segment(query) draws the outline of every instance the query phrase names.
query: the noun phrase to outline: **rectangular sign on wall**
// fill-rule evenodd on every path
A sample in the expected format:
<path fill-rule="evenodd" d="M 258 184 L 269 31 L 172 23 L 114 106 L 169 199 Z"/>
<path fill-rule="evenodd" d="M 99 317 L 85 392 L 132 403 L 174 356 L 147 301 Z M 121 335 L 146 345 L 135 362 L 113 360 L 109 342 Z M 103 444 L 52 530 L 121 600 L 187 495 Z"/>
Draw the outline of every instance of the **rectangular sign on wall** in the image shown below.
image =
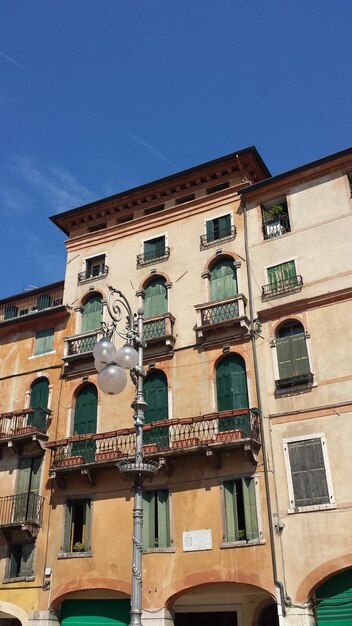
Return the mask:
<path fill-rule="evenodd" d="M 211 529 L 203 529 L 205 530 L 185 531 L 183 533 L 183 551 L 189 551 L 212 550 L 212 536 Z"/>

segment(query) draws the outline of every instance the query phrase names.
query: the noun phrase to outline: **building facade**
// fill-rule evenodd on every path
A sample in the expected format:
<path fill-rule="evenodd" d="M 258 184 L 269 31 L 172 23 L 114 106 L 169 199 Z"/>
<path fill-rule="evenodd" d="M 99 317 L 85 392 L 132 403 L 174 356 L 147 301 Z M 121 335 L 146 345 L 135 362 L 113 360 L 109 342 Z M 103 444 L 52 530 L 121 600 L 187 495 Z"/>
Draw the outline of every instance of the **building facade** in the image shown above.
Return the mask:
<path fill-rule="evenodd" d="M 144 394 L 148 405 L 145 416 L 144 455 L 159 460 L 160 469 L 153 479 L 145 482 L 143 500 L 143 620 L 145 624 L 185 626 L 196 619 L 202 626 L 215 619 L 229 625 L 306 624 L 321 623 L 335 598 L 333 587 L 349 580 L 348 524 L 350 512 L 347 471 L 349 393 L 351 384 L 345 316 L 349 313 L 351 264 L 347 250 L 351 225 L 351 196 L 348 173 L 352 170 L 351 150 L 273 178 L 253 147 L 169 177 L 52 217 L 52 221 L 67 234 L 67 258 L 65 282 L 0 301 L 1 411 L 0 555 L 1 559 L 0 626 L 32 626 L 129 623 L 131 545 L 133 496 L 130 483 L 118 472 L 117 462 L 134 454 L 133 384 L 117 396 L 106 396 L 98 390 L 92 350 L 102 333 L 101 322 L 108 321 L 106 302 L 111 284 L 137 305 L 136 292 L 143 293 L 146 337 Z M 339 531 L 326 541 L 326 527 Z M 297 568 L 297 547 L 302 560 Z"/>

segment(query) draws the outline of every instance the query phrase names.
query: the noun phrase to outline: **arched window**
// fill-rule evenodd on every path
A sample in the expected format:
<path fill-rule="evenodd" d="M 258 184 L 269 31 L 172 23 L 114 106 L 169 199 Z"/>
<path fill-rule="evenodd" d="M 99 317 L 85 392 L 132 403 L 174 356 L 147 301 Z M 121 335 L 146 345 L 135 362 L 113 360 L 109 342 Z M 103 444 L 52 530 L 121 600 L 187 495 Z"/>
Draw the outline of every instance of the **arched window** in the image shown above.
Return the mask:
<path fill-rule="evenodd" d="M 94 384 L 87 384 L 79 391 L 76 397 L 75 410 L 74 415 L 73 434 L 81 435 L 91 433 L 96 433 L 97 421 L 97 390 Z M 72 444 L 72 454 L 77 455 L 82 455 L 87 462 L 94 460 L 95 452 L 95 441 L 79 441 Z"/>
<path fill-rule="evenodd" d="M 102 303 L 102 298 L 101 294 L 95 293 L 90 296 L 85 302 L 83 307 L 82 322 L 82 327 L 81 329 L 83 333 L 95 330 L 99 328 L 101 323 L 103 306 Z"/>
<path fill-rule="evenodd" d="M 145 412 L 145 424 L 158 421 L 168 419 L 168 388 L 166 375 L 161 371 L 155 370 L 145 380 L 143 389 L 145 401 L 149 404 Z M 168 431 L 168 427 L 154 428 L 151 432 L 146 431 L 144 434 L 144 443 L 156 443 L 162 447 L 168 447 L 169 442 Z"/>
<path fill-rule="evenodd" d="M 218 365 L 216 371 L 217 404 L 219 412 L 233 409 L 246 408 L 249 406 L 245 363 L 242 357 L 236 354 L 231 354 L 222 359 Z M 245 426 L 249 426 L 247 413 L 242 416 L 235 416 L 219 420 L 219 430 L 237 429 L 244 430 Z"/>
<path fill-rule="evenodd" d="M 275 382 L 278 389 L 287 385 L 311 382 L 310 366 L 308 356 L 305 333 L 302 324 L 296 321 L 289 321 L 280 327 L 276 335 L 276 346 L 279 375 L 279 380 Z"/>
<path fill-rule="evenodd" d="M 146 318 L 159 316 L 167 312 L 168 308 L 168 301 L 166 283 L 165 277 L 157 277 L 148 283 L 145 289 L 144 314 Z"/>
<path fill-rule="evenodd" d="M 38 378 L 33 384 L 31 388 L 29 407 L 34 409 L 34 413 L 29 414 L 27 423 L 44 432 L 47 420 L 47 415 L 44 410 L 48 408 L 49 388 L 49 381 L 45 378 Z"/>
<path fill-rule="evenodd" d="M 213 301 L 221 300 L 236 295 L 238 291 L 237 288 L 237 277 L 233 259 L 229 257 L 224 257 L 215 263 L 210 270 L 210 300 Z"/>

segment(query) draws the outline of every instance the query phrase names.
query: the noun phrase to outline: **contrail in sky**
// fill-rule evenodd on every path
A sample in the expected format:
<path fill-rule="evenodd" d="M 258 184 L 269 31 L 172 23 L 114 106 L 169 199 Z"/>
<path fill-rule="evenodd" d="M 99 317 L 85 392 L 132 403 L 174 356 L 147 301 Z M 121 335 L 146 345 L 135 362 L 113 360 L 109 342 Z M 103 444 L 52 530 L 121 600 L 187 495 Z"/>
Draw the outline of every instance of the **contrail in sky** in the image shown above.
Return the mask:
<path fill-rule="evenodd" d="M 159 151 L 150 144 L 141 138 L 137 135 L 128 130 L 127 131 L 127 132 L 131 138 L 144 147 L 150 152 L 165 162 L 169 164 L 178 169 L 178 166 L 166 157 Z"/>
<path fill-rule="evenodd" d="M 26 71 L 26 68 L 16 61 L 16 60 L 9 56 L 4 53 L 5 52 L 0 51 L 0 56 L 4 58 L 16 66 L 24 71 Z"/>

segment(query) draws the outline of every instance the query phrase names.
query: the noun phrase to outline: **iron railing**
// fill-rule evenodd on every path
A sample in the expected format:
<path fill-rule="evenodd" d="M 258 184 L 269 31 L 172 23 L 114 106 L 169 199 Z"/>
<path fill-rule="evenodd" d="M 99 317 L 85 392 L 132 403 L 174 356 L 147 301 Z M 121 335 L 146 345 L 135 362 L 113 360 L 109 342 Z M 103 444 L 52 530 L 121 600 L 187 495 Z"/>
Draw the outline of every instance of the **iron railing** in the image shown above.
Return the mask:
<path fill-rule="evenodd" d="M 158 261 L 167 260 L 170 255 L 170 247 L 165 247 L 159 250 L 146 252 L 142 254 L 137 255 L 137 268 L 141 267 L 153 262 Z"/>
<path fill-rule="evenodd" d="M 275 386 L 277 390 L 288 389 L 298 386 L 303 385 L 307 385 L 312 384 L 314 380 L 314 376 L 312 372 L 307 372 L 307 373 L 294 376 L 287 378 L 275 380 Z"/>
<path fill-rule="evenodd" d="M 48 289 L 47 291 L 33 294 L 30 291 L 25 297 L 17 298 L 13 301 L 4 303 L 0 305 L 0 323 L 7 321 L 11 319 L 26 316 L 34 313 L 38 313 L 46 309 L 51 309 L 63 305 L 63 287 L 58 287 L 60 288 Z"/>
<path fill-rule="evenodd" d="M 264 214 L 265 212 L 263 210 L 263 227 L 264 239 L 269 239 L 280 236 L 286 233 L 291 231 L 290 225 L 289 216 L 287 212 L 283 212 L 282 214 L 275 217 L 265 218 Z"/>
<path fill-rule="evenodd" d="M 96 266 L 89 268 L 82 272 L 78 273 L 78 284 L 84 283 L 86 281 L 95 278 L 100 278 L 105 276 L 108 274 L 109 268 L 108 266 L 102 263 Z"/>
<path fill-rule="evenodd" d="M 258 410 L 244 408 L 188 418 L 176 419 L 167 419 L 145 425 L 143 429 L 144 455 L 149 456 L 161 453 L 165 455 L 173 455 L 179 451 L 193 451 L 203 448 L 215 448 L 250 439 L 260 442 Z M 51 463 L 51 470 L 80 466 L 84 464 L 116 461 L 120 458 L 134 457 L 135 451 L 135 429 L 129 428 L 110 432 L 95 434 L 77 435 L 64 440 L 48 443 L 47 447 L 52 450 Z"/>
<path fill-rule="evenodd" d="M 279 296 L 286 293 L 298 291 L 302 288 L 303 284 L 303 280 L 301 275 L 297 275 L 284 279 L 278 279 L 269 284 L 262 286 L 262 297 L 266 298 Z"/>
<path fill-rule="evenodd" d="M 64 358 L 68 356 L 77 356 L 83 354 L 92 353 L 95 344 L 101 336 L 101 329 L 96 330 L 81 334 L 70 337 L 67 337 L 63 340 L 65 341 Z"/>
<path fill-rule="evenodd" d="M 39 433 L 46 434 L 50 421 L 51 412 L 47 409 L 37 408 L 29 408 L 21 410 L 0 414 L 0 440 L 16 437 L 21 437 L 33 433 Z"/>
<path fill-rule="evenodd" d="M 226 241 L 234 239 L 237 233 L 235 225 L 230 225 L 218 230 L 211 235 L 205 234 L 200 236 L 200 250 L 206 249 L 206 248 L 214 246 L 223 241 Z"/>
<path fill-rule="evenodd" d="M 245 297 L 241 294 L 223 300 L 196 306 L 198 317 L 198 326 L 205 327 L 203 326 L 215 325 L 227 321 L 237 319 L 245 314 Z"/>
<path fill-rule="evenodd" d="M 174 317 L 169 313 L 165 313 L 165 314 L 151 318 L 146 318 L 144 321 L 144 338 L 147 342 L 168 336 L 173 336 Z"/>
<path fill-rule="evenodd" d="M 28 523 L 33 524 L 40 527 L 42 523 L 43 507 L 44 497 L 32 492 L 23 493 L 15 495 L 0 497 L 0 527 L 4 527 L 20 525 Z"/>

